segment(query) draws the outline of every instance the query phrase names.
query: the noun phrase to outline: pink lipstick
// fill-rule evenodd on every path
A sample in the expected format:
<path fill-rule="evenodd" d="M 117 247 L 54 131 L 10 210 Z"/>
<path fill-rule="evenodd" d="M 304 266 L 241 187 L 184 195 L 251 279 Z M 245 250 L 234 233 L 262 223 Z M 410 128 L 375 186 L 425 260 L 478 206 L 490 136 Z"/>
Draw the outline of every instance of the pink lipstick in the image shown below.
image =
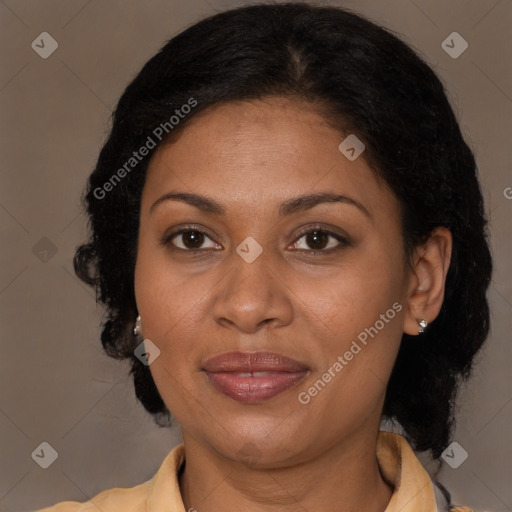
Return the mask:
<path fill-rule="evenodd" d="M 218 390 L 231 398 L 240 402 L 251 403 L 257 403 L 271 398 L 294 386 L 308 374 L 308 368 L 302 364 L 288 357 L 271 352 L 229 352 L 209 359 L 204 365 L 203 369 L 212 385 Z"/>

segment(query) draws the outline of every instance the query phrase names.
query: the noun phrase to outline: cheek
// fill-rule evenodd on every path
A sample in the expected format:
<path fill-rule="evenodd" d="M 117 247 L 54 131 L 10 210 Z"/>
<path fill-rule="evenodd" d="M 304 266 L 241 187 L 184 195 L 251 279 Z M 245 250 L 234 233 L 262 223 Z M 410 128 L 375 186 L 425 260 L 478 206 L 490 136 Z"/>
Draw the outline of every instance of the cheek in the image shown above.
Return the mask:
<path fill-rule="evenodd" d="M 314 370 L 306 382 L 297 391 L 297 398 L 300 404 L 304 404 L 306 417 L 324 430 L 326 424 L 331 426 L 333 435 L 353 427 L 353 422 L 363 421 L 371 414 L 378 415 L 381 408 L 402 335 L 403 314 L 404 308 L 398 301 L 393 301 L 391 292 L 387 300 L 380 295 L 371 294 L 367 288 L 356 286 L 353 291 L 359 290 L 348 298 L 341 292 L 325 303 L 323 317 L 321 309 L 317 309 L 318 316 L 311 315 L 311 324 L 309 328 L 316 337 L 315 365 Z M 329 303 L 331 309 L 327 314 Z M 360 283 L 350 281 L 355 285 Z"/>
<path fill-rule="evenodd" d="M 201 304 L 200 300 L 201 294 L 194 283 L 185 283 L 183 277 L 174 272 L 169 272 L 169 267 L 153 256 L 149 258 L 142 250 L 137 265 L 135 285 L 137 304 L 142 320 L 144 338 L 150 339 L 160 350 L 159 357 L 151 364 L 149 368 L 156 386 L 166 405 L 178 420 L 193 413 L 188 400 L 191 394 L 197 395 L 195 378 L 197 351 L 193 349 L 194 341 L 198 339 L 197 326 L 204 325 L 195 319 Z"/>
<path fill-rule="evenodd" d="M 142 319 L 144 337 L 149 339 L 160 349 L 160 355 L 150 366 L 150 371 L 166 405 L 179 413 L 183 408 L 188 409 L 187 397 L 197 393 L 197 365 L 203 353 L 199 341 L 208 337 L 207 333 L 200 332 L 206 328 L 208 292 L 218 280 L 207 274 L 192 277 L 176 270 L 170 263 L 164 252 L 160 250 L 152 250 L 149 245 L 144 246 L 142 239 L 136 267 L 135 284 L 137 306 Z"/>
<path fill-rule="evenodd" d="M 201 299 L 208 287 L 208 283 L 201 279 L 192 279 L 173 268 L 161 247 L 151 251 L 150 245 L 141 237 L 135 273 L 135 293 L 138 310 L 143 320 L 144 335 L 156 341 L 172 337 L 173 331 L 185 329 L 193 323 L 189 320 L 196 315 L 201 306 Z"/>
<path fill-rule="evenodd" d="M 290 287 L 297 298 L 296 304 L 303 316 L 307 316 L 316 325 L 330 333 L 335 337 L 341 335 L 342 338 L 353 337 L 366 328 L 371 326 L 397 302 L 403 301 L 403 284 L 404 277 L 403 268 L 395 262 L 401 262 L 400 257 L 373 256 L 370 251 L 367 256 L 360 253 L 354 261 L 337 269 L 327 276 L 306 278 L 302 276 L 289 276 Z M 395 317 L 396 310 L 391 310 L 389 316 Z"/>
<path fill-rule="evenodd" d="M 404 271 L 400 254 L 385 254 L 381 251 L 358 253 L 358 258 L 344 269 L 339 270 L 328 279 L 298 281 L 293 288 L 294 294 L 303 300 L 297 302 L 301 316 L 307 318 L 308 329 L 316 342 L 315 359 L 319 362 L 308 384 L 316 381 L 324 375 L 330 389 L 319 402 L 328 407 L 329 400 L 334 400 L 333 404 L 344 403 L 343 407 L 359 408 L 379 400 L 384 392 L 396 357 L 403 331 L 404 298 L 403 289 Z M 335 378 L 325 374 L 330 368 Z"/>

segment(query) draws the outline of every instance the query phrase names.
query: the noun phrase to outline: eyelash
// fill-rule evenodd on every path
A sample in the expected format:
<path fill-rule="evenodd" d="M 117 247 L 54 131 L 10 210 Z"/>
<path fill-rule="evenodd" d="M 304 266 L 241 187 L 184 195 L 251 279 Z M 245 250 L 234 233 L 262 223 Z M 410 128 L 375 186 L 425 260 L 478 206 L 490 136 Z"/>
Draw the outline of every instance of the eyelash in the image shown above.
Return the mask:
<path fill-rule="evenodd" d="M 299 240 L 310 233 L 319 232 L 327 235 L 333 238 L 339 242 L 337 246 L 326 249 L 294 249 L 296 250 L 316 254 L 322 253 L 329 254 L 335 251 L 351 245 L 351 242 L 345 237 L 339 234 L 326 229 L 319 225 L 314 225 L 299 233 L 297 238 L 293 243 L 295 244 Z M 203 230 L 193 225 L 189 225 L 165 236 L 162 242 L 162 246 L 169 246 L 170 244 L 172 250 L 182 251 L 185 253 L 196 253 L 205 251 L 205 249 L 183 249 L 172 244 L 172 240 L 180 235 L 191 232 L 196 232 L 206 236 L 213 241 L 211 237 Z"/>

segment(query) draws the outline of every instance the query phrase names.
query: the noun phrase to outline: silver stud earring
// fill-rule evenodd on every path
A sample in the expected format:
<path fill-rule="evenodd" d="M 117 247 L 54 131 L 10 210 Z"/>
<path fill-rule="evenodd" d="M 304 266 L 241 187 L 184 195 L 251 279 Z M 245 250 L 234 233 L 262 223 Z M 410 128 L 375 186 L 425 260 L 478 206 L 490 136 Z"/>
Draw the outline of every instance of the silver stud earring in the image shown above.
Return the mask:
<path fill-rule="evenodd" d="M 141 332 L 141 318 L 139 314 L 136 319 L 135 324 L 133 331 L 133 335 L 136 336 L 138 336 Z"/>
<path fill-rule="evenodd" d="M 428 323 L 426 320 L 422 319 L 418 319 L 417 321 L 420 328 L 418 332 L 419 334 L 423 333 L 428 324 Z"/>

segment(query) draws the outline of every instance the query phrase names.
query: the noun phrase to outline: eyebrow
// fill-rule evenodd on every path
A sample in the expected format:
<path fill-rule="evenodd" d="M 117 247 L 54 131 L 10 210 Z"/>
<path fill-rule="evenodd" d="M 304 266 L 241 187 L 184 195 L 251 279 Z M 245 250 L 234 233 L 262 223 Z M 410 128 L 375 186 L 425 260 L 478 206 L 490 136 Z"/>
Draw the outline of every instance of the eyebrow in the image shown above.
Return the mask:
<path fill-rule="evenodd" d="M 369 211 L 358 201 L 350 197 L 343 195 L 324 192 L 304 195 L 289 199 L 280 204 L 279 211 L 279 216 L 282 217 L 295 213 L 308 210 L 322 203 L 341 203 L 351 205 L 356 207 L 369 218 L 371 218 Z M 150 215 L 156 207 L 165 202 L 173 200 L 185 203 L 193 206 L 206 213 L 221 216 L 226 215 L 226 210 L 221 204 L 214 200 L 205 196 L 193 193 L 168 192 L 155 201 L 150 208 Z"/>

